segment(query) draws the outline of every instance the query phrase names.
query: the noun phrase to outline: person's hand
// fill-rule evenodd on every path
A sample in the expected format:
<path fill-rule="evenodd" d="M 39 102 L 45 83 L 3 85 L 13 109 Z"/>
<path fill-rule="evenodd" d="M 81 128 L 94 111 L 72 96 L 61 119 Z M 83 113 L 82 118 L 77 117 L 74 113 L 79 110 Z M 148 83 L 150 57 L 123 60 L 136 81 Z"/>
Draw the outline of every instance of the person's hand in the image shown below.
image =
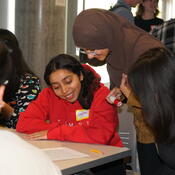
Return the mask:
<path fill-rule="evenodd" d="M 3 102 L 3 97 L 5 89 L 5 87 L 6 86 L 2 85 L 0 87 L 0 111 L 1 111 L 5 104 L 4 100 Z"/>
<path fill-rule="evenodd" d="M 128 81 L 127 75 L 123 73 L 122 76 L 120 87 L 121 92 L 125 95 L 126 98 L 128 98 L 131 92 L 131 90 L 129 86 Z"/>
<path fill-rule="evenodd" d="M 107 101 L 111 104 L 113 104 L 113 100 L 112 102 L 110 98 L 111 96 L 117 98 L 115 99 L 122 100 L 120 98 L 122 94 L 121 90 L 118 88 L 116 87 L 112 89 L 106 98 Z"/>
<path fill-rule="evenodd" d="M 47 136 L 48 130 L 43 130 L 45 131 L 41 131 L 30 134 L 23 136 L 24 139 L 29 140 L 40 140 L 47 139 Z"/>
<path fill-rule="evenodd" d="M 3 102 L 3 97 L 5 89 L 5 85 L 0 85 L 0 111 L 3 115 L 5 118 L 3 119 L 8 119 L 10 116 L 11 118 L 11 116 L 14 111 L 14 110 L 9 104 L 4 101 Z"/>

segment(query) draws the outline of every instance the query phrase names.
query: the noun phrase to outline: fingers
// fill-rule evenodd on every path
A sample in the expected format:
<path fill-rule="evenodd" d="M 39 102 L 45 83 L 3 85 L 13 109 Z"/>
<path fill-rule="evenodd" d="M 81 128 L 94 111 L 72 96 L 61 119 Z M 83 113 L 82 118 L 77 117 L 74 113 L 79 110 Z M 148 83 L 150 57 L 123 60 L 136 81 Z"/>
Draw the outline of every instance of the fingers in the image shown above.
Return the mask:
<path fill-rule="evenodd" d="M 3 107 L 4 107 L 5 103 L 3 100 L 4 90 L 5 92 L 5 86 L 4 85 L 0 85 L 0 112 Z"/>
<path fill-rule="evenodd" d="M 0 101 L 3 101 L 3 97 L 5 89 L 5 86 L 4 85 L 0 85 Z"/>
<path fill-rule="evenodd" d="M 47 131 L 35 132 L 35 133 L 23 136 L 24 139 L 29 140 L 38 140 L 47 139 L 47 132 L 49 131 L 45 130 Z"/>
<path fill-rule="evenodd" d="M 118 88 L 116 87 L 112 89 L 106 98 L 107 101 L 111 104 L 113 104 L 114 100 L 114 98 L 122 101 L 123 99 L 123 98 L 127 97 L 128 98 L 131 91 L 128 83 L 128 79 L 126 74 L 124 73 L 123 72 L 120 86 L 120 88 Z"/>
<path fill-rule="evenodd" d="M 130 87 L 129 87 L 127 75 L 123 73 L 122 76 L 120 87 L 120 89 L 125 96 L 126 97 L 128 98 L 131 91 Z"/>
<path fill-rule="evenodd" d="M 40 140 L 40 137 L 36 135 L 26 135 L 22 137 L 26 140 Z"/>
<path fill-rule="evenodd" d="M 117 88 L 113 88 L 110 92 L 106 98 L 107 101 L 111 104 L 115 103 L 114 102 L 113 98 L 118 98 L 116 99 L 120 100 L 120 97 L 122 94 L 119 88 L 115 87 Z"/>
<path fill-rule="evenodd" d="M 125 88 L 127 85 L 128 84 L 127 75 L 123 73 L 122 76 L 120 87 L 120 89 Z"/>

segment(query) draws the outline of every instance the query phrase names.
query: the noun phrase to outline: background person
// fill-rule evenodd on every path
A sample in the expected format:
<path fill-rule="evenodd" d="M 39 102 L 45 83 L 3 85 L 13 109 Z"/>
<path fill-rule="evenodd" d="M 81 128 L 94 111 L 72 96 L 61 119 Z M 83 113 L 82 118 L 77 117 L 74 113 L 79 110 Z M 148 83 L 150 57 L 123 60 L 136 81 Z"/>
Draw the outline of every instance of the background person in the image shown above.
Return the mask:
<path fill-rule="evenodd" d="M 158 13 L 159 15 L 158 4 L 159 0 L 143 0 L 143 2 L 141 4 L 140 3 L 136 12 L 136 15 L 134 19 L 135 25 L 139 27 L 148 32 L 150 32 L 155 26 L 160 25 L 163 23 L 163 19 L 157 17 Z"/>
<path fill-rule="evenodd" d="M 2 114 L 4 117 L 2 121 L 1 119 L 1 125 L 4 125 L 10 128 L 16 128 L 16 124 L 18 120 L 19 113 L 24 111 L 30 102 L 36 98 L 39 93 L 41 88 L 40 87 L 39 79 L 30 69 L 24 59 L 22 55 L 22 52 L 19 46 L 17 39 L 14 34 L 9 31 L 5 29 L 0 29 L 0 41 L 4 43 L 8 49 L 11 56 L 10 57 L 12 60 L 13 67 L 12 68 L 12 75 L 9 79 L 9 83 L 6 87 L 4 95 L 4 100 L 5 104 L 2 110 Z M 0 58 L 1 59 L 3 59 L 3 57 Z"/>
<path fill-rule="evenodd" d="M 141 0 L 118 0 L 116 4 L 112 7 L 111 6 L 110 11 L 114 13 L 123 17 L 129 21 L 134 24 L 134 17 L 131 10 L 132 7 L 137 7 L 135 6 L 143 1 Z"/>
<path fill-rule="evenodd" d="M 166 21 L 162 24 L 162 25 L 154 27 L 152 31 L 149 33 L 152 35 L 162 42 L 169 50 L 175 54 L 175 19 L 171 19 Z"/>

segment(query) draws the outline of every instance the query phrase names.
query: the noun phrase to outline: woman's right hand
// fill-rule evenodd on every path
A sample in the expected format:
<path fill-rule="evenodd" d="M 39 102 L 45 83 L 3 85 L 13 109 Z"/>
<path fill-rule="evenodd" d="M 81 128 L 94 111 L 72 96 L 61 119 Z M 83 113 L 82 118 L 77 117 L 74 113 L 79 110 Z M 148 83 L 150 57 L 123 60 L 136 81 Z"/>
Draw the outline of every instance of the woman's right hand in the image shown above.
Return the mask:
<path fill-rule="evenodd" d="M 111 100 L 111 96 L 117 98 L 115 99 L 122 100 L 120 98 L 122 94 L 121 90 L 118 88 L 116 87 L 112 89 L 106 98 L 107 101 L 111 104 L 115 103 L 112 101 Z"/>
<path fill-rule="evenodd" d="M 106 99 L 109 103 L 113 104 L 113 100 L 112 102 L 110 98 L 112 96 L 121 101 L 123 101 L 123 100 L 125 97 L 128 98 L 131 92 L 130 85 L 129 87 L 127 75 L 123 73 L 122 76 L 120 87 L 120 88 L 115 87 L 115 88 L 112 89 L 106 98 Z"/>

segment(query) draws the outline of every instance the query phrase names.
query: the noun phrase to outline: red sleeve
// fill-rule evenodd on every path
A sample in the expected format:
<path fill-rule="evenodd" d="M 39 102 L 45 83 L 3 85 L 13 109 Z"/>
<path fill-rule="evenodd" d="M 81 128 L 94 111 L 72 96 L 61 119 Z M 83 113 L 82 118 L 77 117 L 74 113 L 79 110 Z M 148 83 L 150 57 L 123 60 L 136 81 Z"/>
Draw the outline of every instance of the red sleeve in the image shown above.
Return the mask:
<path fill-rule="evenodd" d="M 31 133 L 40 131 L 44 130 L 48 130 L 59 125 L 56 123 L 49 123 L 45 122 L 48 120 L 49 100 L 49 92 L 47 87 L 46 89 L 41 92 L 36 100 L 32 101 L 29 105 L 25 111 L 26 112 L 21 112 L 20 114 L 16 128 L 16 131 L 26 133 Z"/>
<path fill-rule="evenodd" d="M 94 97 L 94 99 L 90 109 L 90 113 L 89 118 L 88 120 L 89 124 L 78 124 L 74 126 L 64 125 L 60 125 L 57 127 L 49 130 L 48 135 L 48 139 L 54 139 L 64 141 L 69 141 L 87 143 L 107 144 L 112 145 L 122 146 L 122 144 L 117 132 L 116 131 L 118 124 L 118 118 L 116 110 L 116 107 L 108 103 L 107 103 L 106 99 L 105 99 L 109 92 L 109 91 L 106 87 L 102 86 L 96 93 Z"/>

